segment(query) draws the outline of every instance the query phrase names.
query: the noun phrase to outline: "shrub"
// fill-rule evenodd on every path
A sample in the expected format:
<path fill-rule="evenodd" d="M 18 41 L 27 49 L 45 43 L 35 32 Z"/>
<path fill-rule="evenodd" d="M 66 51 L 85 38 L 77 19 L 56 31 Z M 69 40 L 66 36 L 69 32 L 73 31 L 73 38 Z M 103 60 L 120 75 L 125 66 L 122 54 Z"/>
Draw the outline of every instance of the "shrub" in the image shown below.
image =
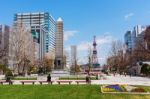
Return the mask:
<path fill-rule="evenodd" d="M 8 76 L 12 77 L 13 75 L 11 71 L 12 70 L 8 70 L 5 75 Z"/>
<path fill-rule="evenodd" d="M 130 91 L 132 92 L 146 92 L 144 89 L 140 88 L 136 88 L 132 90 Z"/>
<path fill-rule="evenodd" d="M 150 76 L 150 65 L 146 64 L 143 64 L 141 69 L 141 73 L 142 73 L 148 76 L 149 74 Z"/>

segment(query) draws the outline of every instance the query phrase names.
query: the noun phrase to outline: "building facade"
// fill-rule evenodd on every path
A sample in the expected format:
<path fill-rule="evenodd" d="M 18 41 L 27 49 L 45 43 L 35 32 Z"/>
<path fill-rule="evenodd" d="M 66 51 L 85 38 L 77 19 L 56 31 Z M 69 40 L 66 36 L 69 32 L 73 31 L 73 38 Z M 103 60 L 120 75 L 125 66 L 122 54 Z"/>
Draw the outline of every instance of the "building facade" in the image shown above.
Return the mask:
<path fill-rule="evenodd" d="M 77 62 L 77 47 L 74 45 L 72 45 L 71 48 L 71 66 L 74 68 L 76 66 Z"/>
<path fill-rule="evenodd" d="M 64 69 L 64 56 L 63 51 L 64 53 L 63 46 L 64 45 L 63 38 L 63 34 L 64 36 L 63 29 L 63 20 L 60 18 L 58 19 L 56 25 L 57 27 L 56 31 L 57 29 L 56 34 L 56 41 L 55 56 L 55 69 Z"/>
<path fill-rule="evenodd" d="M 47 12 L 39 12 L 35 13 L 19 13 L 15 14 L 14 21 L 15 22 L 22 24 L 23 24 L 27 25 L 31 27 L 31 32 L 33 36 L 34 41 L 35 57 L 36 60 L 42 60 L 45 54 L 51 52 L 49 51 L 53 51 L 54 53 L 55 45 L 55 39 L 56 25 L 55 21 L 51 15 Z"/>
<path fill-rule="evenodd" d="M 138 41 L 140 40 L 144 40 L 144 36 L 143 35 L 145 34 L 143 34 L 146 29 L 146 26 L 136 25 L 138 26 L 135 26 L 132 32 L 131 38 L 132 44 L 132 50 L 134 50 Z"/>
<path fill-rule="evenodd" d="M 124 36 L 125 44 L 127 48 L 126 50 L 127 52 L 131 52 L 135 49 L 137 44 L 139 43 L 137 42 L 143 42 L 144 44 L 144 34 L 145 36 L 144 31 L 146 30 L 146 26 L 145 26 L 138 25 L 134 27 L 132 31 L 127 31 Z"/>
<path fill-rule="evenodd" d="M 131 31 L 127 31 L 125 34 L 124 38 L 125 40 L 126 50 L 127 52 L 131 52 L 132 50 L 132 41 L 131 37 L 132 33 Z"/>
<path fill-rule="evenodd" d="M 9 46 L 9 41 L 10 31 L 10 27 L 6 25 L 0 25 L 0 64 L 8 65 L 8 60 Z"/>
<path fill-rule="evenodd" d="M 150 50 L 150 24 L 145 31 L 144 39 L 145 41 L 145 48 L 148 50 Z"/>

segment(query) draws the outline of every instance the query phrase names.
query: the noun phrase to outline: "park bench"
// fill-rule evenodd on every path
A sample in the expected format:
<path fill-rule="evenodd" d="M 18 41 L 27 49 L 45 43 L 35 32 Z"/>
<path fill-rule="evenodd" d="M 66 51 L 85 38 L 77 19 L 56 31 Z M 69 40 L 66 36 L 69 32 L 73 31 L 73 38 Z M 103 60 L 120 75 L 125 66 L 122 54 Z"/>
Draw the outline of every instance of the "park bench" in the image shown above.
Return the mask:
<path fill-rule="evenodd" d="M 26 83 L 32 83 L 34 85 L 36 81 L 20 81 L 22 84 L 23 85 Z"/>
<path fill-rule="evenodd" d="M 0 80 L 0 84 L 3 85 L 4 83 L 8 83 L 10 85 L 14 84 L 13 83 L 13 81 L 8 82 L 4 80 L 2 80 L 1 82 Z"/>
<path fill-rule="evenodd" d="M 81 83 L 87 84 L 85 83 L 88 83 L 84 80 L 78 80 L 74 82 L 78 83 L 77 84 L 77 85 Z"/>
<path fill-rule="evenodd" d="M 73 81 L 65 80 L 59 80 L 58 82 L 57 80 L 58 84 L 64 83 L 68 83 L 71 84 L 72 82 Z"/>
<path fill-rule="evenodd" d="M 44 84 L 42 83 L 47 83 L 52 85 L 54 81 L 49 81 L 51 82 L 45 81 L 39 81 L 40 85 Z"/>

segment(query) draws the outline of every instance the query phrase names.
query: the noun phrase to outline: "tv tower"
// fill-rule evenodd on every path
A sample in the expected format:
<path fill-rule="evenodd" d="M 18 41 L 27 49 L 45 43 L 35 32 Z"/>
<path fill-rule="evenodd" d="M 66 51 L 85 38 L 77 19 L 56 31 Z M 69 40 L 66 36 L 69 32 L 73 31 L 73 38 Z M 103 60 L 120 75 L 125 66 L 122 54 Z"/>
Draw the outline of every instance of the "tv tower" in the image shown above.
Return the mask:
<path fill-rule="evenodd" d="M 99 64 L 97 54 L 97 50 L 96 46 L 97 46 L 96 40 L 96 36 L 94 36 L 93 47 L 92 60 L 92 64 L 94 69 L 95 68 L 99 67 Z"/>

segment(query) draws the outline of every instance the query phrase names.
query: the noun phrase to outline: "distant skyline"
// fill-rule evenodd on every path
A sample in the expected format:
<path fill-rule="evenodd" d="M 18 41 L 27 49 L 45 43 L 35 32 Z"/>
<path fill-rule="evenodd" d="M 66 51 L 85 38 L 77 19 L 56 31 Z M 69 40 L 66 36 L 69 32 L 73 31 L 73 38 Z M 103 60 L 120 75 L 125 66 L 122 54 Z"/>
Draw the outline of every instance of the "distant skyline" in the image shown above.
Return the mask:
<path fill-rule="evenodd" d="M 98 55 L 100 63 L 105 63 L 105 60 L 109 53 L 111 41 L 118 39 L 122 41 L 124 41 L 124 35 L 127 30 L 132 30 L 134 26 L 139 24 L 142 25 L 149 25 L 150 23 L 150 0 L 20 0 L 22 1 L 16 0 L 3 0 L 2 2 L 1 0 L 0 11 L 0 24 L 12 25 L 12 24 L 15 12 L 16 13 L 41 12 L 49 12 L 55 19 L 56 20 L 60 17 L 63 19 L 64 23 L 64 27 L 65 37 L 64 35 L 65 43 L 65 48 L 69 53 L 70 54 L 70 46 L 73 45 L 77 45 L 78 53 L 78 58 L 80 63 L 84 63 L 87 62 L 88 58 L 87 57 L 87 53 L 88 45 L 92 45 L 93 37 L 94 35 L 97 36 L 98 50 Z"/>

